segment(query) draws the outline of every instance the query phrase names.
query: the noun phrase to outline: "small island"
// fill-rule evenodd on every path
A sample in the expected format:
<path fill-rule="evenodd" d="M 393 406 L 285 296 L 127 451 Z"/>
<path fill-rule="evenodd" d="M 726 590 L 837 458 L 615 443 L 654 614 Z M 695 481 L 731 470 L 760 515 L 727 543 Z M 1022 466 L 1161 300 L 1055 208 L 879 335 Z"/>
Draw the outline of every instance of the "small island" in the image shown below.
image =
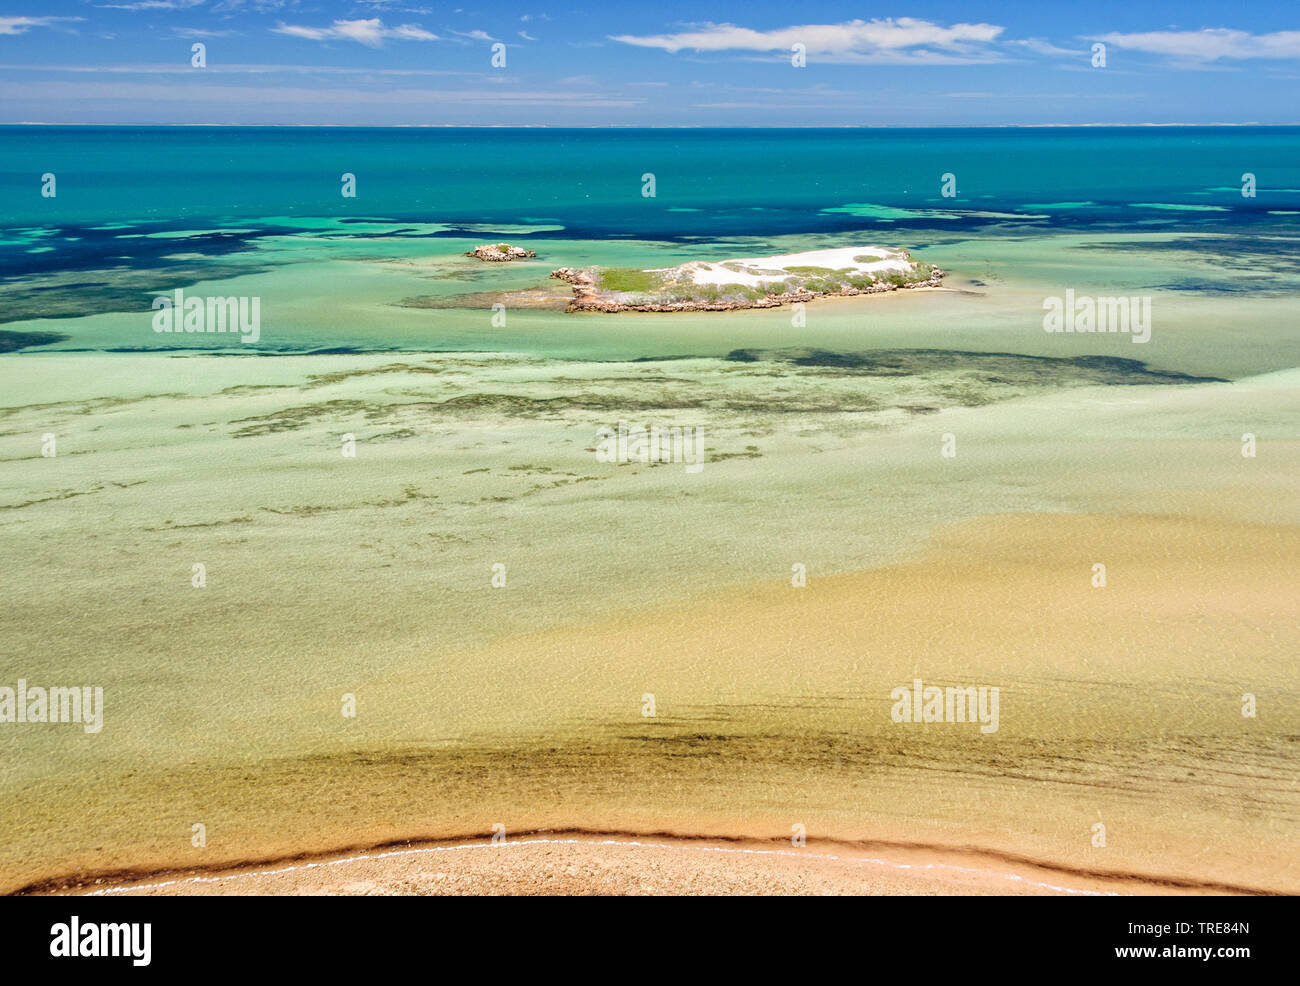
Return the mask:
<path fill-rule="evenodd" d="M 478 246 L 464 254 L 468 257 L 473 257 L 486 262 L 506 262 L 537 257 L 535 251 L 513 246 L 507 243 L 497 243 Z"/>
<path fill-rule="evenodd" d="M 640 270 L 632 268 L 558 268 L 550 276 L 572 284 L 573 296 L 566 311 L 624 312 L 721 311 L 748 308 L 768 308 L 830 296 L 847 296 L 879 293 L 905 288 L 940 287 L 945 272 L 935 266 L 915 260 L 908 251 L 869 246 L 850 246 L 768 257 L 726 260 L 714 263 L 694 261 L 667 268 Z"/>

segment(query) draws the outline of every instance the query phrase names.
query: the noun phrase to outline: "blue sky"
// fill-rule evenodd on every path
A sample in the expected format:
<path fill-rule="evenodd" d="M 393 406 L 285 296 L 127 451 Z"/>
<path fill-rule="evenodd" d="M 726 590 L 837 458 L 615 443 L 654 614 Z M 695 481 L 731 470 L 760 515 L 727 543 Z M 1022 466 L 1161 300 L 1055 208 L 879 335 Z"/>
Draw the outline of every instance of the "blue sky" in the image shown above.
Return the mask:
<path fill-rule="evenodd" d="M 1300 123 L 1300 5 L 1293 0 L 1259 0 L 1249 3 L 1050 2 L 750 3 L 538 4 L 445 4 L 406 0 L 20 0 L 0 6 L 0 122 L 407 125 L 744 126 L 903 126 L 1128 123 Z M 206 68 L 192 67 L 192 44 L 206 45 Z M 493 45 L 504 44 L 505 67 L 492 66 Z M 1105 44 L 1105 67 L 1094 67 L 1093 45 Z M 794 46 L 803 45 L 804 67 L 793 66 Z"/>

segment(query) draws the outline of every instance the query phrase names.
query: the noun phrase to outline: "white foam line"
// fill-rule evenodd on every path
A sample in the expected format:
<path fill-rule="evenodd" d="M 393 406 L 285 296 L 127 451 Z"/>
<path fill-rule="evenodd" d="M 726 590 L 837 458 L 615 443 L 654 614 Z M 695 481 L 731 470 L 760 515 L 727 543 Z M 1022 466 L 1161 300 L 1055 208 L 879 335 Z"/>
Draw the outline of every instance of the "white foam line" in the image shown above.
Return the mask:
<path fill-rule="evenodd" d="M 1027 879 L 1019 875 L 939 863 L 921 864 L 908 864 L 870 857 L 842 856 L 835 854 L 785 850 L 703 846 L 683 844 L 645 843 L 641 841 L 539 838 L 508 841 L 501 843 L 472 843 L 434 846 L 359 855 L 324 861 L 307 863 L 268 870 L 240 871 L 222 876 L 208 877 L 198 876 L 155 883 L 107 888 L 90 892 L 84 896 L 99 896 L 160 889 L 189 884 L 217 883 L 250 877 L 271 876 L 350 863 L 429 853 L 477 849 L 498 849 L 506 847 L 536 845 L 599 845 L 644 848 L 690 850 L 723 853 L 762 855 L 856 863 L 867 863 L 907 870 L 947 870 L 960 873 L 993 876 L 1038 888 L 1068 894 L 1094 896 L 1129 896 L 1112 892 L 1075 889 Z"/>

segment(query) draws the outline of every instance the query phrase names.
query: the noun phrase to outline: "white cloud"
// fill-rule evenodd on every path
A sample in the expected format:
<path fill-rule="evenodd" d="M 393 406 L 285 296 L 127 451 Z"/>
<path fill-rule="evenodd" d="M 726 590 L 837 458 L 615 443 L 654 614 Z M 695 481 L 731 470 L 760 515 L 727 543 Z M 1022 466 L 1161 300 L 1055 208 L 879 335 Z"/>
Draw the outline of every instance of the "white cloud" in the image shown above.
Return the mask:
<path fill-rule="evenodd" d="M 1283 31 L 1258 35 L 1234 29 L 1218 28 L 1195 31 L 1169 31 L 1138 33 L 1112 33 L 1098 36 L 1096 40 L 1119 47 L 1186 60 L 1208 62 L 1220 59 L 1300 59 L 1300 31 Z"/>
<path fill-rule="evenodd" d="M 1021 40 L 1007 40 L 1005 44 L 1023 49 L 1034 54 L 1046 56 L 1085 58 L 1090 55 L 1090 49 L 1083 44 L 1077 49 L 1062 48 L 1043 39 L 1035 38 Z"/>
<path fill-rule="evenodd" d="M 205 0 L 139 0 L 139 2 L 116 4 L 102 4 L 96 5 L 102 9 L 112 9 L 132 11 L 186 9 L 202 4 Z"/>
<path fill-rule="evenodd" d="M 518 31 L 518 36 L 522 39 L 531 42 L 535 42 L 539 39 L 530 35 L 525 31 Z"/>
<path fill-rule="evenodd" d="M 79 17 L 35 17 L 18 16 L 14 17 L 0 17 L 0 35 L 15 35 L 22 34 L 33 27 L 48 27 L 55 26 L 58 22 L 73 21 L 79 21 L 83 19 Z"/>
<path fill-rule="evenodd" d="M 497 39 L 493 37 L 486 32 L 478 29 L 467 32 L 453 31 L 453 33 L 463 37 L 481 41 L 496 41 Z"/>
<path fill-rule="evenodd" d="M 172 27 L 173 36 L 184 39 L 193 38 L 219 38 L 232 36 L 236 33 L 232 30 L 219 30 L 199 28 L 190 28 Z"/>
<path fill-rule="evenodd" d="M 684 50 L 703 52 L 734 51 L 789 51 L 796 42 L 804 45 L 808 56 L 830 62 L 923 63 L 935 64 L 997 61 L 1000 57 L 991 46 L 1005 29 L 991 24 L 955 24 L 947 27 L 915 18 L 886 19 L 855 20 L 837 24 L 812 24 L 767 31 L 760 31 L 728 24 L 705 24 L 684 32 L 650 36 L 614 35 L 611 40 L 642 47 L 657 48 L 675 53 Z"/>
<path fill-rule="evenodd" d="M 250 8 L 260 13 L 266 13 L 278 10 L 284 7 L 295 5 L 298 0 L 221 0 L 212 8 L 218 12 L 226 12 L 241 11 Z"/>
<path fill-rule="evenodd" d="M 349 40 L 373 47 L 380 47 L 385 39 L 432 41 L 439 37 L 415 25 L 401 25 L 391 28 L 385 27 L 379 18 L 352 20 L 335 20 L 331 26 L 318 28 L 280 24 L 272 30 L 276 33 L 318 41 Z"/>

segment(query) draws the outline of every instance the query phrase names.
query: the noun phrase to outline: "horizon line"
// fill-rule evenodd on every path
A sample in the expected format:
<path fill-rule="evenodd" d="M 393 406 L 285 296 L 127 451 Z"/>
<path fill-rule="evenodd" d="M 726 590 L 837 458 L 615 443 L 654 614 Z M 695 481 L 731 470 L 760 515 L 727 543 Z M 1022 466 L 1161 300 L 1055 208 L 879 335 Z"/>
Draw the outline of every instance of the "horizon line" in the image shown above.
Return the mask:
<path fill-rule="evenodd" d="M 493 124 L 426 123 L 401 124 L 323 123 L 90 122 L 0 121 L 0 127 L 149 127 L 154 128 L 187 127 L 220 128 L 383 129 L 546 129 L 569 130 L 795 130 L 901 129 L 914 130 L 943 129 L 1031 129 L 1205 127 L 1300 127 L 1300 122 L 1269 123 L 1257 121 L 1235 122 L 1150 122 L 1128 123 L 1107 122 L 1028 124 L 868 124 L 782 125 L 721 125 L 699 124 L 644 125 L 626 124 L 532 124 L 525 123 Z"/>

